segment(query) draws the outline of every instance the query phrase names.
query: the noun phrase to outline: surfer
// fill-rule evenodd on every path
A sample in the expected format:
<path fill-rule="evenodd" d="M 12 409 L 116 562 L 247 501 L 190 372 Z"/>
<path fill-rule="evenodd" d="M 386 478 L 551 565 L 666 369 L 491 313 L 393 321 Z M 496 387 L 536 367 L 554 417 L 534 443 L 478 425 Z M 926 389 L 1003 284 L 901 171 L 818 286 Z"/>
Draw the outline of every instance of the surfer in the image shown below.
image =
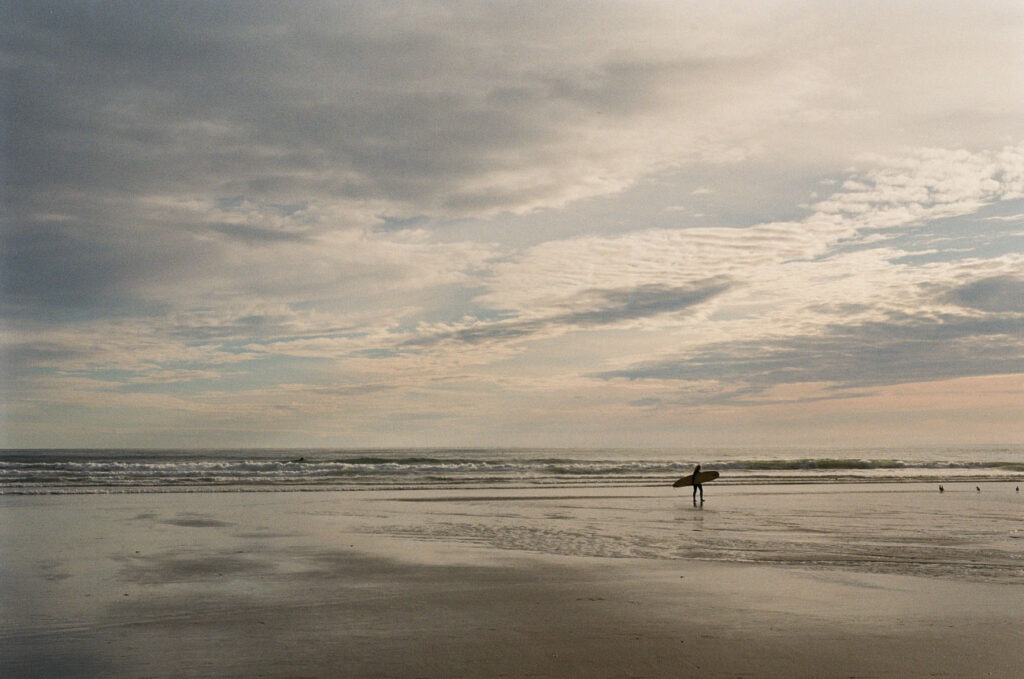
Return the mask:
<path fill-rule="evenodd" d="M 697 464 L 694 469 L 693 476 L 694 480 L 693 501 L 696 506 L 697 502 L 697 496 L 698 490 L 700 493 L 700 502 L 703 504 L 704 501 L 702 484 L 696 482 L 696 480 L 701 471 L 701 465 Z"/>

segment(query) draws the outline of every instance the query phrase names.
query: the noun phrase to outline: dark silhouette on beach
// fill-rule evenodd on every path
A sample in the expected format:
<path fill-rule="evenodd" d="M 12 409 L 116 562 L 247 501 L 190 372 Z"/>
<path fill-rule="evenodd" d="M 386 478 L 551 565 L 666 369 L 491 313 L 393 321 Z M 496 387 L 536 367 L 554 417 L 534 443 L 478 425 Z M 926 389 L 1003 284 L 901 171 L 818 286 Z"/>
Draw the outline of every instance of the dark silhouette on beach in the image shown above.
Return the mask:
<path fill-rule="evenodd" d="M 700 473 L 701 469 L 701 464 L 696 464 L 693 474 L 694 481 L 693 500 L 695 507 L 697 504 L 697 493 L 700 492 L 700 504 L 704 503 L 702 484 L 697 482 L 697 477 Z"/>

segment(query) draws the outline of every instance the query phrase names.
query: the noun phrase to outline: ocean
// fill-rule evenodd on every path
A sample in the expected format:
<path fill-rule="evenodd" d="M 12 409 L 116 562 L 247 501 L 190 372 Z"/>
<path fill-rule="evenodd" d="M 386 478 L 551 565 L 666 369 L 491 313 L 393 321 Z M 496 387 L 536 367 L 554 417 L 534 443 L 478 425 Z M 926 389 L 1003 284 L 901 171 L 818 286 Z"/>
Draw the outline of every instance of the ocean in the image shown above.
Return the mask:
<path fill-rule="evenodd" d="M 814 484 L 880 482 L 1007 482 L 1024 480 L 1024 446 L 992 446 L 963 448 L 841 449 L 825 451 L 809 449 L 718 449 L 675 451 L 666 450 L 517 448 L 513 449 L 352 449 L 108 450 L 0 450 L 0 494 L 221 491 L 271 490 L 282 491 L 372 489 L 572 487 L 662 486 L 692 471 L 695 464 L 722 473 L 716 484 Z"/>

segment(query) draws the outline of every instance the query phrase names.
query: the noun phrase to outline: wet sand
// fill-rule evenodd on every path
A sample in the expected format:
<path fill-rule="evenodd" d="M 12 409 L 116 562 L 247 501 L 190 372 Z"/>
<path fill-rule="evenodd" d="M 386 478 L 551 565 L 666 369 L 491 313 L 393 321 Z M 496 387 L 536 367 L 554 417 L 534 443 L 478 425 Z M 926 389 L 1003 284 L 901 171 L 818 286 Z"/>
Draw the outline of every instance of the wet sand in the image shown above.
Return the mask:
<path fill-rule="evenodd" d="M 0 676 L 9 677 L 1020 677 L 1024 671 L 1024 593 L 1018 582 L 866 572 L 831 566 L 815 568 L 627 555 L 598 556 L 584 543 L 570 549 L 536 548 L 531 542 L 495 543 L 481 525 L 522 532 L 531 527 L 555 545 L 560 535 L 572 545 L 610 505 L 634 507 L 638 501 L 629 497 L 545 499 L 541 491 L 523 505 L 493 498 L 397 500 L 369 493 L 280 493 L 0 498 L 3 558 L 0 568 Z M 612 549 L 597 531 L 595 549 Z"/>

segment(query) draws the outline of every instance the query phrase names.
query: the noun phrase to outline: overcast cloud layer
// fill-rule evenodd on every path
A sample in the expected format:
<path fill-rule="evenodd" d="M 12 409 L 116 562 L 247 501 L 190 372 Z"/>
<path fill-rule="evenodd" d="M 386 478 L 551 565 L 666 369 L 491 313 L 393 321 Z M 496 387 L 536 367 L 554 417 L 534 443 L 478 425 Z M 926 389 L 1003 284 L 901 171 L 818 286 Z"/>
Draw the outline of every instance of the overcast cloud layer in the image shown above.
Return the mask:
<path fill-rule="evenodd" d="M 1021 443 L 1024 388 L 1024 8 L 1018 2 L 945 3 L 399 2 L 210 3 L 14 2 L 0 21 L 3 213 L 0 259 L 0 446 L 138 446 L 645 445 Z"/>

